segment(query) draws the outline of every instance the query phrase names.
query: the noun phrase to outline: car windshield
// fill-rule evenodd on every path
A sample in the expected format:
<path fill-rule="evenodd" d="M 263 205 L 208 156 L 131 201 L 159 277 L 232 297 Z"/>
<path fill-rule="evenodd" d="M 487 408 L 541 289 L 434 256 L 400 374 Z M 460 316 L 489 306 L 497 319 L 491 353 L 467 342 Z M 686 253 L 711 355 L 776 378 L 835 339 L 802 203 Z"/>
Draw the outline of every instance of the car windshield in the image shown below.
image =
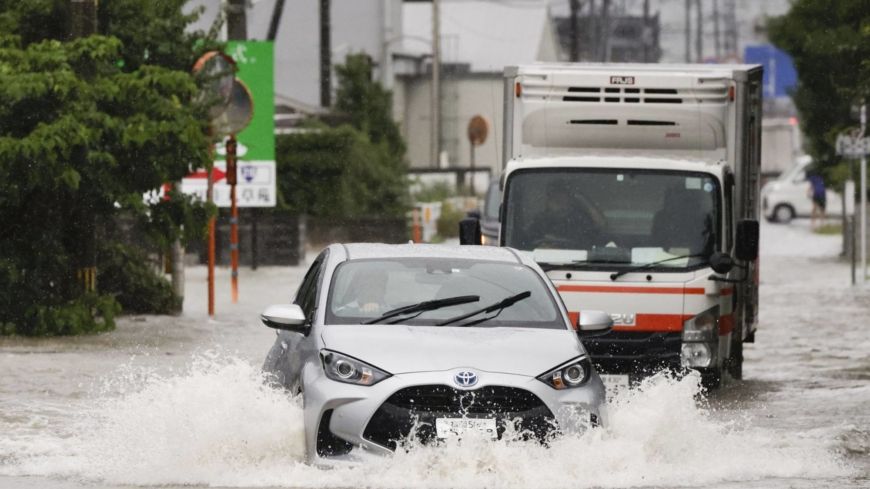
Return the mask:
<path fill-rule="evenodd" d="M 464 296 L 480 296 L 478 301 L 444 307 L 426 311 L 415 317 L 415 313 L 390 319 L 406 325 L 435 325 L 446 320 L 478 310 L 524 291 L 532 292 L 530 296 L 503 310 L 494 318 L 475 327 L 499 327 L 566 328 L 556 303 L 545 284 L 538 274 L 525 265 L 461 259 L 416 259 L 401 259 L 357 260 L 343 263 L 335 271 L 329 293 L 327 312 L 327 324 L 359 324 L 379 317 L 390 310 L 427 301 Z M 472 319 L 496 315 L 496 311 L 476 316 Z"/>
<path fill-rule="evenodd" d="M 507 184 L 507 210 L 504 225 L 505 245 L 531 252 L 539 263 L 562 264 L 570 263 L 575 266 L 612 268 L 631 267 L 656 263 L 655 269 L 683 269 L 704 263 L 717 244 L 720 219 L 719 202 L 720 189 L 716 177 L 703 173 L 627 170 L 572 169 L 547 172 L 518 172 L 510 177 Z"/>

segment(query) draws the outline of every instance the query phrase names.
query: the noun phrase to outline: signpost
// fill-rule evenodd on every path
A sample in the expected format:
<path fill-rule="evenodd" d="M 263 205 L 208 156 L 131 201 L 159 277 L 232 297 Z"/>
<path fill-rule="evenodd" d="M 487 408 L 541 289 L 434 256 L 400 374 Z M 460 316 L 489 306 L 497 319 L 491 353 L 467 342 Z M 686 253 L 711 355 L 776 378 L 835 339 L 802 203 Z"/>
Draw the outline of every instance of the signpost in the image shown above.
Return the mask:
<path fill-rule="evenodd" d="M 467 134 L 470 145 L 470 167 L 472 171 L 470 182 L 471 195 L 475 194 L 474 178 L 476 147 L 481 145 L 486 141 L 489 130 L 489 122 L 484 116 L 476 115 L 470 119 L 467 129 Z"/>
<path fill-rule="evenodd" d="M 210 114 L 212 134 L 221 138 L 222 142 L 218 147 L 215 156 L 216 160 L 211 171 L 197 170 L 181 181 L 181 192 L 198 196 L 221 207 L 229 207 L 231 211 L 230 225 L 231 277 L 231 293 L 234 304 L 238 299 L 238 207 L 275 207 L 277 200 L 275 160 L 274 121 L 273 49 L 272 42 L 252 41 L 231 41 L 227 43 L 227 56 L 222 54 L 213 57 L 226 58 L 236 74 L 229 84 L 223 76 L 209 87 L 206 96 L 218 96 L 227 100 Z M 209 314 L 214 316 L 214 220 L 209 227 Z M 206 74 L 214 74 L 217 70 L 214 66 L 206 65 L 199 68 Z"/>
<path fill-rule="evenodd" d="M 866 132 L 866 103 L 861 103 L 860 108 L 860 129 L 842 134 L 836 140 L 836 150 L 839 155 L 852 158 L 860 158 L 860 258 L 861 267 L 860 284 L 866 282 L 867 253 L 867 156 L 870 152 L 870 137 L 865 136 Z"/>

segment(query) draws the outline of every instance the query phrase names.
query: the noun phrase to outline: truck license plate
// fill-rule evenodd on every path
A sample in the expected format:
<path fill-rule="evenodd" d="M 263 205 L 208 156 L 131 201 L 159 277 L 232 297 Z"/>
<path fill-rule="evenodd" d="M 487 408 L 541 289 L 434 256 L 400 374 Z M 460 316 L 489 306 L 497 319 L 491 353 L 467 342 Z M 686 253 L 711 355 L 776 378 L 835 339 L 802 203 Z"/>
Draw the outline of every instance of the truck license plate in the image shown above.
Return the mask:
<path fill-rule="evenodd" d="M 600 377 L 605 386 L 608 398 L 612 398 L 616 396 L 621 392 L 627 391 L 630 385 L 629 381 L 629 377 L 627 374 L 623 375 L 613 374 L 600 374 Z"/>
<path fill-rule="evenodd" d="M 493 439 L 497 439 L 496 419 L 464 418 L 436 418 L 436 434 L 438 438 L 443 439 L 461 436 L 466 432 L 479 433 L 486 437 Z"/>

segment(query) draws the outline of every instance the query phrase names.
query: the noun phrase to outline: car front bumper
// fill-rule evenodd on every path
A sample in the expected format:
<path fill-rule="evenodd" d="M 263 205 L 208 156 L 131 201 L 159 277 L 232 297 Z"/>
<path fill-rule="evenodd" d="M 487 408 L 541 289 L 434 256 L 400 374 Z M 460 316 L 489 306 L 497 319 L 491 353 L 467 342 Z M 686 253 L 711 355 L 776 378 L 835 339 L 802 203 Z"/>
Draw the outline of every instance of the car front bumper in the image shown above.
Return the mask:
<path fill-rule="evenodd" d="M 306 440 L 309 456 L 313 461 L 325 458 L 355 460 L 374 454 L 390 454 L 396 446 L 396 441 L 408 438 L 408 433 L 413 431 L 415 440 L 425 443 L 435 439 L 435 419 L 440 417 L 495 418 L 500 437 L 515 419 L 519 419 L 516 428 L 525 433 L 525 437 L 543 440 L 553 430 L 563 433 L 579 433 L 600 422 L 600 410 L 605 401 L 605 389 L 598 376 L 594 374 L 581 387 L 557 390 L 533 377 L 513 374 L 484 372 L 477 369 L 480 381 L 470 389 L 460 389 L 453 382 L 454 375 L 465 368 L 444 371 L 408 373 L 394 375 L 372 386 L 358 386 L 333 381 L 321 373 L 306 383 L 305 396 Z"/>

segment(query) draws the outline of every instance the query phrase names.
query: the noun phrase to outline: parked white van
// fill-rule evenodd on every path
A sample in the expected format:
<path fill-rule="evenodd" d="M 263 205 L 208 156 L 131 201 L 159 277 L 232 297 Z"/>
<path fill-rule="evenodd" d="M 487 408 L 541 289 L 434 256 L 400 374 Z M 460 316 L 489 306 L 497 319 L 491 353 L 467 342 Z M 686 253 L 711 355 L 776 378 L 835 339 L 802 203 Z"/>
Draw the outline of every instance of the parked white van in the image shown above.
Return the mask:
<path fill-rule="evenodd" d="M 797 163 L 792 169 L 785 172 L 776 179 L 765 184 L 761 191 L 762 201 L 762 213 L 767 220 L 772 222 L 787 223 L 796 217 L 810 217 L 812 212 L 812 201 L 808 195 L 809 183 L 807 179 L 807 169 L 812 163 L 812 159 L 808 155 L 798 158 Z M 839 193 L 830 189 L 826 189 L 826 217 L 839 217 L 842 213 L 842 198 Z"/>

